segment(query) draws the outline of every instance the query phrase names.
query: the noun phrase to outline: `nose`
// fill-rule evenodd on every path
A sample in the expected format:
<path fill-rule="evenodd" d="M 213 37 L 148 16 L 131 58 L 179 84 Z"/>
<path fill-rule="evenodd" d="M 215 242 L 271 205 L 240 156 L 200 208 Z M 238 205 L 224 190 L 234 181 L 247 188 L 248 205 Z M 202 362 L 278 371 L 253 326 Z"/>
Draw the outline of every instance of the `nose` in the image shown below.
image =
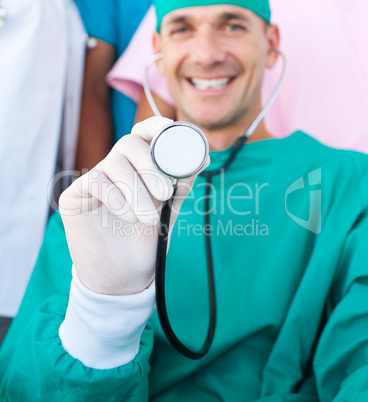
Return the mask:
<path fill-rule="evenodd" d="M 197 31 L 196 35 L 195 42 L 191 51 L 193 61 L 201 66 L 206 68 L 210 68 L 222 63 L 225 60 L 226 50 L 214 31 L 211 27 L 204 27 Z"/>

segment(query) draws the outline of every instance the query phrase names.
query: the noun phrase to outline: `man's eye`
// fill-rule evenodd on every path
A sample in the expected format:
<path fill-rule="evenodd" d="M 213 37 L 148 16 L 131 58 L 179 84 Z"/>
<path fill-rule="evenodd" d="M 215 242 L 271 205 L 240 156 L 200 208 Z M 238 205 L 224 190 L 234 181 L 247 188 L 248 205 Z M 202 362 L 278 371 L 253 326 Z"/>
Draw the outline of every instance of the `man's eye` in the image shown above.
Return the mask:
<path fill-rule="evenodd" d="M 237 24 L 227 24 L 226 28 L 227 28 L 228 31 L 234 32 L 239 31 L 243 31 L 245 30 L 244 26 Z"/>
<path fill-rule="evenodd" d="M 179 27 L 181 28 L 177 28 L 172 31 L 173 34 L 182 34 L 188 32 L 188 27 Z"/>

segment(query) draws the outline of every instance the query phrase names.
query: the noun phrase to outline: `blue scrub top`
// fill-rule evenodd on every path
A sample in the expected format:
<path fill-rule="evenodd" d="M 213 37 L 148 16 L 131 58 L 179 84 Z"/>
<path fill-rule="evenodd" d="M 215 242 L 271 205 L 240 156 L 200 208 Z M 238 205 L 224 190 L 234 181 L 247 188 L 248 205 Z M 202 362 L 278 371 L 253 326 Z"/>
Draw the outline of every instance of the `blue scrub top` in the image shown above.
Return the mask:
<path fill-rule="evenodd" d="M 75 0 L 88 35 L 107 42 L 115 48 L 115 54 L 117 60 L 125 50 L 148 9 L 152 3 L 152 0 L 127 1 L 128 0 Z M 136 110 L 136 104 L 124 95 L 113 89 L 111 95 L 111 103 L 114 128 L 114 143 L 124 135 L 130 132 L 132 127 Z"/>

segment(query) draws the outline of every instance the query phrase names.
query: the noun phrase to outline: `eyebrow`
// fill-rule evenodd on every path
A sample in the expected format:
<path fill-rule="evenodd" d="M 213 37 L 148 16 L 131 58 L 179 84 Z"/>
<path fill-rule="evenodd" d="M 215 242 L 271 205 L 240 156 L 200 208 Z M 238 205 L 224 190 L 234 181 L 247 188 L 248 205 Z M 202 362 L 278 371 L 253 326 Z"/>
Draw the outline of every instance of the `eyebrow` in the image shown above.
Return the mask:
<path fill-rule="evenodd" d="M 223 22 L 225 22 L 231 20 L 237 20 L 245 22 L 249 22 L 249 18 L 241 13 L 227 12 L 221 14 L 219 20 Z"/>
<path fill-rule="evenodd" d="M 227 12 L 223 12 L 225 13 L 220 14 L 217 21 L 224 22 L 231 20 L 236 20 L 245 22 L 249 22 L 249 18 L 241 13 Z M 167 24 L 174 25 L 172 24 L 187 23 L 193 21 L 193 17 L 186 15 L 180 15 L 178 16 L 169 18 L 167 22 Z"/>
<path fill-rule="evenodd" d="M 188 22 L 193 19 L 189 16 L 183 15 L 182 16 L 172 17 L 168 19 L 167 24 L 173 24 L 184 23 Z"/>

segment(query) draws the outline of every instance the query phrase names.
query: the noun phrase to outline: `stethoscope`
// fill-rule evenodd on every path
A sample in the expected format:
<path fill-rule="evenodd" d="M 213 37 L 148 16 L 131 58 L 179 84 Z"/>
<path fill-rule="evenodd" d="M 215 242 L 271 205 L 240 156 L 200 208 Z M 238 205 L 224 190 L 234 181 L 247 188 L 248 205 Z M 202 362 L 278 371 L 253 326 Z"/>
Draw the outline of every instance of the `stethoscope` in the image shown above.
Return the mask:
<path fill-rule="evenodd" d="M 164 203 L 162 207 L 159 228 L 155 274 L 156 302 L 158 315 L 164 334 L 175 349 L 185 356 L 192 359 L 199 359 L 205 356 L 210 349 L 214 336 L 216 324 L 216 305 L 215 288 L 210 234 L 205 230 L 205 238 L 209 285 L 210 319 L 207 335 L 202 347 L 197 351 L 189 350 L 178 338 L 172 328 L 169 320 L 166 306 L 165 285 L 165 279 L 166 259 L 170 220 L 171 212 L 177 186 L 177 180 L 197 174 L 203 167 L 208 156 L 209 148 L 205 134 L 195 125 L 185 122 L 178 121 L 170 124 L 159 131 L 151 142 L 151 154 L 153 162 L 158 170 L 173 180 L 174 191 L 172 197 Z M 253 133 L 258 125 L 265 115 L 276 98 L 284 81 L 286 69 L 286 57 L 277 49 L 272 49 L 280 55 L 283 61 L 283 67 L 279 81 L 270 97 L 246 133 L 238 137 L 233 144 L 233 148 L 228 158 L 221 168 L 211 171 L 201 172 L 200 175 L 206 178 L 205 209 L 205 224 L 207 228 L 210 224 L 209 201 L 210 184 L 213 177 L 228 168 L 233 161 L 242 146 Z M 144 81 L 144 90 L 148 101 L 155 115 L 162 116 L 155 103 L 149 87 L 149 70 L 153 63 L 161 58 L 163 54 L 157 54 L 149 60 L 146 66 Z"/>

